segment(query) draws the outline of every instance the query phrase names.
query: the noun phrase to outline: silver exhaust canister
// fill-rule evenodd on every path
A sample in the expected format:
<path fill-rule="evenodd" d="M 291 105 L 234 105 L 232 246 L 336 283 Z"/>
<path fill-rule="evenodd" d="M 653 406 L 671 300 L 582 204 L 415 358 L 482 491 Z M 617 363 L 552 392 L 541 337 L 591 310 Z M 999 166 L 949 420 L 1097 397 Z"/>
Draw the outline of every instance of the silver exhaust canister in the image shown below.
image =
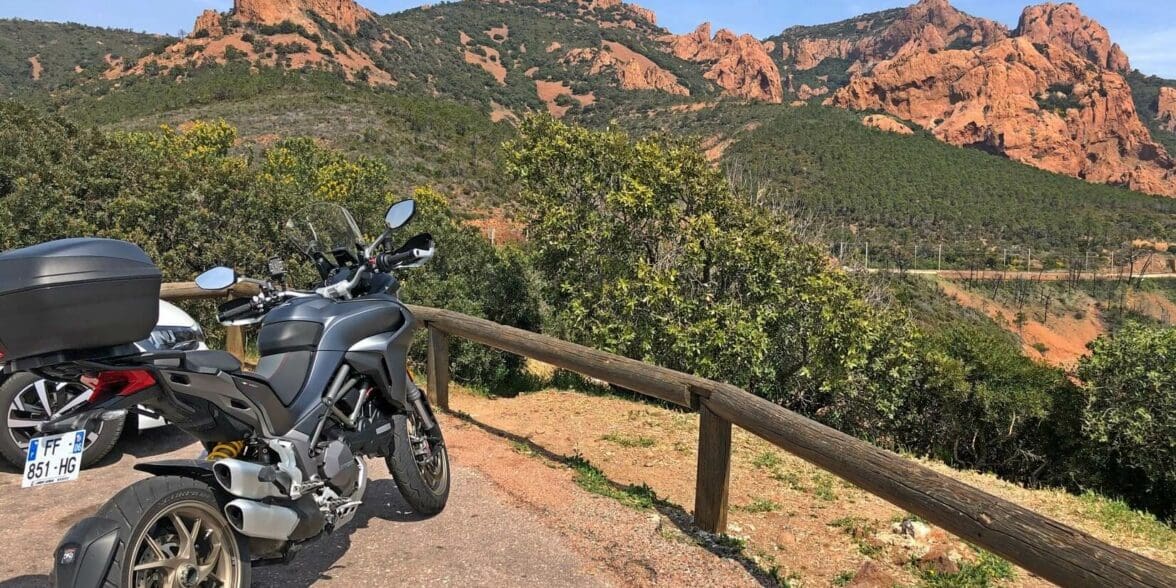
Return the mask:
<path fill-rule="evenodd" d="M 284 541 L 289 539 L 294 532 L 300 521 L 298 513 L 292 509 L 244 499 L 239 499 L 229 502 L 225 507 L 225 514 L 231 526 L 237 531 L 246 536 L 251 537 Z"/>
<path fill-rule="evenodd" d="M 222 459 L 213 464 L 213 472 L 218 483 L 230 494 L 237 497 L 255 500 L 259 500 L 272 497 L 279 498 L 288 497 L 273 483 L 260 480 L 260 474 L 267 466 L 235 459 Z"/>

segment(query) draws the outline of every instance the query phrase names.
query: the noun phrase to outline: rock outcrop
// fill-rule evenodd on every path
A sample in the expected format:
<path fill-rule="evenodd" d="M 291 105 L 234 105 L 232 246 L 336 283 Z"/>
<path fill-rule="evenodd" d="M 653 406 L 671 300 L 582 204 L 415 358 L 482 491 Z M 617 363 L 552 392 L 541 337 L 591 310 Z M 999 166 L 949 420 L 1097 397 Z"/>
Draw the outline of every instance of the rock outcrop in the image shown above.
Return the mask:
<path fill-rule="evenodd" d="M 1033 166 L 1102 183 L 1121 185 L 1149 193 L 1176 196 L 1176 163 L 1151 137 L 1135 111 L 1130 88 L 1120 74 L 1096 66 L 1062 42 L 1035 43 L 1026 37 L 1003 40 L 982 50 L 903 51 L 890 60 L 878 63 L 868 75 L 858 75 L 826 102 L 832 105 L 861 110 L 882 110 L 931 130 L 940 139 L 951 144 L 981 148 Z"/>
<path fill-rule="evenodd" d="M 192 32 L 192 36 L 205 36 L 214 38 L 218 38 L 224 35 L 224 31 L 221 22 L 221 15 L 215 10 L 211 9 L 207 9 L 200 14 L 195 23 Z"/>
<path fill-rule="evenodd" d="M 306 26 L 313 23 L 310 13 L 315 13 L 341 30 L 351 34 L 357 32 L 360 22 L 374 19 L 374 15 L 371 11 L 359 5 L 353 0 L 234 0 L 233 14 L 245 22 L 268 25 L 275 25 L 288 21 Z"/>
<path fill-rule="evenodd" d="M 1159 92 L 1156 105 L 1157 113 L 1157 121 L 1163 129 L 1176 133 L 1176 88 L 1166 87 L 1162 87 Z"/>
<path fill-rule="evenodd" d="M 207 9 L 197 19 L 190 35 L 157 54 L 148 55 L 133 62 L 110 62 L 104 77 L 114 79 L 130 75 L 169 74 L 178 69 L 181 73 L 200 66 L 244 59 L 255 65 L 293 69 L 321 69 L 339 72 L 349 80 L 366 82 L 371 85 L 395 85 L 396 81 L 390 73 L 380 68 L 369 53 L 348 42 L 322 44 L 329 30 L 332 35 L 357 33 L 362 22 L 374 19 L 374 14 L 351 0 L 235 0 L 233 11 L 225 15 Z M 389 31 L 382 31 L 383 39 L 372 39 L 373 44 L 388 41 L 396 37 Z M 293 29 L 277 26 L 285 23 L 294 25 Z"/>
<path fill-rule="evenodd" d="M 780 56 L 785 61 L 792 60 L 792 66 L 799 70 L 813 69 L 828 57 L 853 61 L 852 70 L 861 71 L 878 62 L 896 55 L 902 48 L 915 40 L 927 49 L 934 49 L 983 47 L 1007 38 L 1009 34 L 1007 28 L 994 21 L 972 16 L 953 8 L 947 0 L 922 0 L 902 11 L 896 18 L 883 23 L 865 19 L 854 23 L 854 33 L 834 37 L 808 36 L 803 30 L 793 29 L 785 32 L 783 37 L 792 41 L 781 41 Z"/>
<path fill-rule="evenodd" d="M 620 88 L 628 90 L 654 90 L 676 95 L 686 96 L 690 94 L 689 90 L 681 85 L 677 77 L 670 72 L 663 69 L 646 56 L 620 43 L 612 41 L 604 41 L 600 49 L 583 48 L 570 50 L 563 60 L 569 63 L 590 62 L 590 73 L 597 74 L 608 71 L 613 72 Z"/>
<path fill-rule="evenodd" d="M 885 115 L 874 114 L 864 117 L 862 121 L 864 125 L 884 131 L 904 135 L 913 135 L 914 131 L 910 128 L 892 117 Z"/>
<path fill-rule="evenodd" d="M 728 94 L 751 100 L 779 103 L 784 99 L 779 70 L 760 42 L 750 35 L 738 36 L 726 29 L 722 29 L 712 37 L 710 23 L 703 23 L 691 34 L 663 38 L 676 56 L 686 60 L 706 64 L 709 68 L 704 77 L 713 81 Z"/>
<path fill-rule="evenodd" d="M 1047 3 L 1026 8 L 1021 15 L 1016 34 L 1035 43 L 1059 43 L 1067 46 L 1099 67 L 1124 73 L 1130 70 L 1129 59 L 1118 44 L 1112 43 L 1109 32 L 1099 23 L 1083 15 L 1075 4 L 1069 3 L 1057 4 Z"/>

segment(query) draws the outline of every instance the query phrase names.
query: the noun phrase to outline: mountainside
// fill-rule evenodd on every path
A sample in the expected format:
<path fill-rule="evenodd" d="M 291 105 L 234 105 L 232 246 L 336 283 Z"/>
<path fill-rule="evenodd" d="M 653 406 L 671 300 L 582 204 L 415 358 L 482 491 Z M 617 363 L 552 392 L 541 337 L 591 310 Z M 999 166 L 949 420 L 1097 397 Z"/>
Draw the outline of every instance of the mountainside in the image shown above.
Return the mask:
<path fill-rule="evenodd" d="M 172 41 L 170 37 L 94 27 L 73 23 L 53 23 L 7 19 L 0 19 L 0 97 L 13 95 L 23 92 L 52 90 L 94 78 L 107 69 L 110 63 L 127 58 L 134 58 L 144 52 Z"/>

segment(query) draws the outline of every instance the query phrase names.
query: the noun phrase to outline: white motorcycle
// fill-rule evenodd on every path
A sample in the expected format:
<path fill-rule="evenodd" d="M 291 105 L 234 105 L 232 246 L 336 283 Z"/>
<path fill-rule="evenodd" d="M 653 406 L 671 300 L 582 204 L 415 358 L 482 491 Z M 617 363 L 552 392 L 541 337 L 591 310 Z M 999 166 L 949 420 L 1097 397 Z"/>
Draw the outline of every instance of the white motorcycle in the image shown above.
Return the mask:
<path fill-rule="evenodd" d="M 6 422 L 0 433 L 0 457 L 16 466 L 22 465 L 27 457 L 29 439 L 39 436 L 36 426 L 48 421 L 57 414 L 87 401 L 92 391 L 80 385 L 48 382 L 28 372 L 19 372 L 11 375 L 0 373 L 0 407 L 6 407 Z M 160 300 L 159 320 L 150 337 L 135 344 L 142 350 L 206 350 L 202 328 L 191 316 L 172 304 Z M 106 456 L 114 448 L 127 425 L 138 431 L 161 427 L 167 424 L 163 419 L 141 413 L 107 420 L 97 420 L 88 427 L 81 467 L 88 467 Z"/>

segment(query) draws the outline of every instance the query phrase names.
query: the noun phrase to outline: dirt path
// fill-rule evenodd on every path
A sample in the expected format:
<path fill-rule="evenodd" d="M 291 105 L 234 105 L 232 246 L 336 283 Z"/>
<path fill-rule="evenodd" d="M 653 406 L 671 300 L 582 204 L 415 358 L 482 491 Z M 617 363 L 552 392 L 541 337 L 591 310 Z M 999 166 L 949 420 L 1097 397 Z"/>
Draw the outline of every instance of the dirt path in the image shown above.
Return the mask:
<path fill-rule="evenodd" d="M 458 418 L 442 417 L 455 466 L 453 491 L 448 508 L 439 516 L 425 520 L 410 511 L 381 463 L 371 463 L 372 479 L 357 520 L 343 532 L 311 545 L 289 565 L 255 569 L 255 586 L 532 586 L 536 585 L 591 586 L 702 583 L 728 586 L 753 585 L 757 582 L 738 564 L 718 557 L 693 544 L 662 540 L 658 530 L 667 522 L 579 489 L 566 468 L 555 468 L 512 451 L 510 443 Z M 120 455 L 109 458 L 97 468 L 84 471 L 80 482 L 22 491 L 18 472 L 7 466 L 0 468 L 0 587 L 46 586 L 51 552 L 65 529 L 142 475 L 130 468 L 138 461 L 196 457 L 199 448 L 173 429 L 161 429 L 122 442 Z"/>

